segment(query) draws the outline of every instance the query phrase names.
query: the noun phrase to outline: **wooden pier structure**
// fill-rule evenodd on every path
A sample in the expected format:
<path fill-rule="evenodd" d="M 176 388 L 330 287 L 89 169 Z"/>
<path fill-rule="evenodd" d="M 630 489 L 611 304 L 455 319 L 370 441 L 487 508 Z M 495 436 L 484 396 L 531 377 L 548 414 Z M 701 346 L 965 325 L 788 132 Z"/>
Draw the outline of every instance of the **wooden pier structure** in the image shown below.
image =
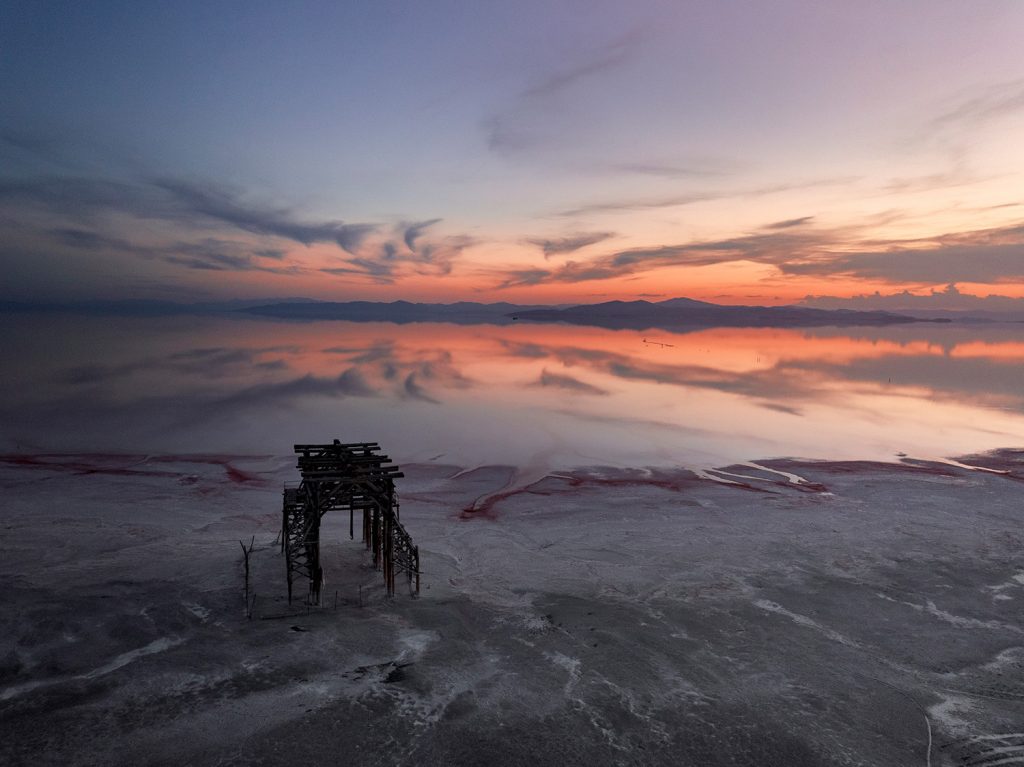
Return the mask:
<path fill-rule="evenodd" d="M 294 582 L 299 578 L 307 578 L 309 587 L 308 602 L 319 605 L 324 576 L 320 561 L 320 526 L 323 516 L 330 511 L 348 509 L 350 538 L 354 538 L 355 512 L 361 511 L 362 539 L 367 549 L 372 551 L 374 567 L 382 570 L 389 597 L 395 593 L 396 573 L 406 573 L 411 588 L 418 595 L 420 585 L 419 552 L 399 518 L 399 502 L 394 480 L 405 476 L 387 455 L 380 454 L 380 446 L 376 443 L 341 444 L 336 438 L 331 444 L 296 444 L 301 482 L 296 486 L 286 486 L 283 493 L 282 532 L 282 550 L 286 559 L 289 604 L 292 600 Z"/>

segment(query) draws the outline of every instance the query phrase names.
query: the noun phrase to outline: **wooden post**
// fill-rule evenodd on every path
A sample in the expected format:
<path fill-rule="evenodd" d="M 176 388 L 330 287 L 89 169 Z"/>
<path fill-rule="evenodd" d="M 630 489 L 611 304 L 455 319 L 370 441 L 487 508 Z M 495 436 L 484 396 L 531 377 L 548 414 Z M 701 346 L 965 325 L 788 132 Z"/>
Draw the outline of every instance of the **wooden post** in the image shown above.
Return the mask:
<path fill-rule="evenodd" d="M 245 545 L 241 540 L 239 542 L 243 553 L 244 561 L 244 595 L 246 611 L 246 617 L 251 620 L 252 613 L 249 594 L 250 590 L 250 555 L 254 546 L 254 535 L 248 548 Z"/>
<path fill-rule="evenodd" d="M 281 553 L 285 554 L 285 549 L 287 534 L 287 521 L 288 509 L 287 498 L 286 498 L 282 505 L 282 515 L 281 538 Z"/>

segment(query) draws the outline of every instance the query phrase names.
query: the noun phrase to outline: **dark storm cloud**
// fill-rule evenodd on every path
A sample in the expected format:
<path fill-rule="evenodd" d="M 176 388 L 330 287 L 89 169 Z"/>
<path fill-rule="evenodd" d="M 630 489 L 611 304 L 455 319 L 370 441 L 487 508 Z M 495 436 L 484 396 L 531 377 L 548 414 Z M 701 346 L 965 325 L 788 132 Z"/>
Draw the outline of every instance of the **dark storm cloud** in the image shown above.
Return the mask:
<path fill-rule="evenodd" d="M 615 236 L 613 232 L 591 232 L 589 233 L 580 233 L 556 239 L 528 239 L 527 243 L 540 247 L 546 257 L 572 252 L 603 241 Z"/>

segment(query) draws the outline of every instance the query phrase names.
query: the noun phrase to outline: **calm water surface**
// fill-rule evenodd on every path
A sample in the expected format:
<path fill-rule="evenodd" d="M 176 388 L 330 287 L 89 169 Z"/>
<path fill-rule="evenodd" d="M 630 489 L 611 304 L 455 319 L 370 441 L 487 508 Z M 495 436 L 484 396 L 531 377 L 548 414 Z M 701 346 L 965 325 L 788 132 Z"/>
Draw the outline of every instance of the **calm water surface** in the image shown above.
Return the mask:
<path fill-rule="evenodd" d="M 177 317 L 149 319 L 26 315 L 5 317 L 0 446 L 4 451 L 229 452 L 286 454 L 293 442 L 379 440 L 393 458 L 402 462 L 434 460 L 466 466 L 497 462 L 539 468 L 587 465 L 679 465 L 707 467 L 766 457 L 894 459 L 899 453 L 931 458 L 1024 444 L 1024 346 L 1020 326 L 941 326 L 924 324 L 881 329 L 714 329 L 688 333 L 617 331 L 561 325 L 474 326 L 337 322 L 289 323 L 254 319 Z"/>

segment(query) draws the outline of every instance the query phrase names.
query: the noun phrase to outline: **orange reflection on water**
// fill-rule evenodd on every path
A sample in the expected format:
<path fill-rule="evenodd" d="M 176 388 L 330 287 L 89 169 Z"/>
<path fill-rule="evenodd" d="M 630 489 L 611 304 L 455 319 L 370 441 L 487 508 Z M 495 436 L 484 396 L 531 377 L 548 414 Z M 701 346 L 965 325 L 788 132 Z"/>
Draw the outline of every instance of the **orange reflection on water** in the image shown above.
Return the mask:
<path fill-rule="evenodd" d="M 558 465 L 682 463 L 712 465 L 773 455 L 886 459 L 898 452 L 953 455 L 1018 444 L 1024 434 L 1024 346 L 1012 329 L 924 324 L 883 328 L 820 329 L 720 328 L 687 332 L 617 330 L 556 324 L 465 325 L 425 323 L 279 322 L 257 318 L 178 318 L 119 321 L 101 318 L 66 318 L 47 330 L 61 345 L 31 343 L 40 333 L 35 319 L 13 324 L 5 370 L 13 371 L 5 384 L 4 421 L 17 425 L 19 441 L 46 433 L 74 433 L 105 448 L 176 449 L 235 449 L 281 452 L 290 442 L 337 436 L 382 441 L 396 457 L 419 461 L 444 453 L 456 462 L 537 462 L 540 453 Z"/>

